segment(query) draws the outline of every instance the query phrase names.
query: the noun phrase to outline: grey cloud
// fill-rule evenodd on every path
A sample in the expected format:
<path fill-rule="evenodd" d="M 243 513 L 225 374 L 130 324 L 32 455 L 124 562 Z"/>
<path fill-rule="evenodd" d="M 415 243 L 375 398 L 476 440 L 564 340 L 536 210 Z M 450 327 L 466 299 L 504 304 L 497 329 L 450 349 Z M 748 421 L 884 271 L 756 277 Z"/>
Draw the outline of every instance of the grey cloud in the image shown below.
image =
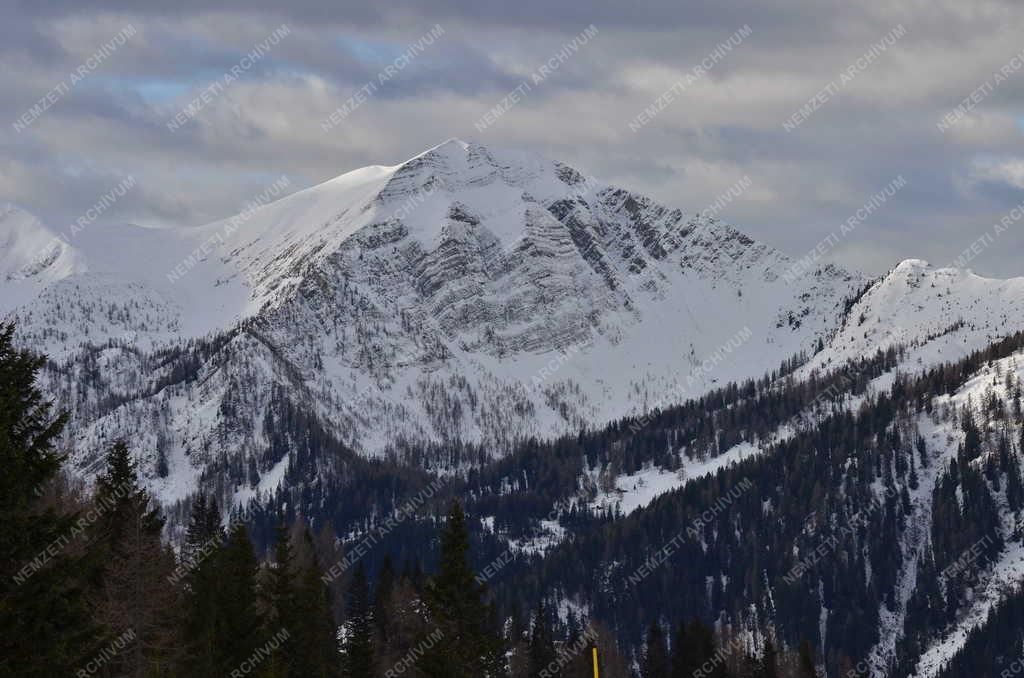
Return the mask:
<path fill-rule="evenodd" d="M 846 2 L 811 0 L 601 3 L 405 1 L 384 4 L 262 0 L 210 4 L 196 0 L 166 3 L 113 0 L 18 2 L 2 16 L 0 127 L 0 200 L 12 200 L 55 220 L 67 220 L 88 206 L 111 178 L 132 173 L 140 187 L 109 219 L 193 224 L 231 214 L 270 177 L 286 174 L 298 188 L 364 165 L 396 163 L 448 137 L 478 138 L 485 143 L 531 148 L 686 210 L 702 209 L 744 175 L 753 185 L 719 216 L 799 257 L 896 175 L 905 177 L 909 185 L 832 253 L 840 262 L 879 274 L 904 257 L 920 256 L 944 264 L 1021 199 L 1022 187 L 1011 170 L 1024 160 L 1020 113 L 1024 108 L 1024 69 L 1008 78 L 952 129 L 940 133 L 936 123 L 1019 51 L 1024 9 L 1011 2 L 932 0 Z M 8 124 L 77 65 L 61 39 L 81 46 L 124 20 L 139 28 L 139 36 L 19 135 Z M 368 79 L 375 78 L 381 65 L 361 50 L 362 42 L 398 53 L 437 23 L 446 33 L 337 128 L 325 134 L 318 124 Z M 166 129 L 168 118 L 245 54 L 255 42 L 285 21 L 294 32 L 179 131 Z M 907 35 L 791 133 L 781 123 L 896 24 L 905 25 Z M 593 23 L 600 33 L 489 128 L 479 133 L 472 124 L 567 41 Z M 631 132 L 627 123 L 743 24 L 754 33 L 638 132 Z M 982 273 L 1018 275 L 1022 238 L 1011 235 L 971 264 Z"/>

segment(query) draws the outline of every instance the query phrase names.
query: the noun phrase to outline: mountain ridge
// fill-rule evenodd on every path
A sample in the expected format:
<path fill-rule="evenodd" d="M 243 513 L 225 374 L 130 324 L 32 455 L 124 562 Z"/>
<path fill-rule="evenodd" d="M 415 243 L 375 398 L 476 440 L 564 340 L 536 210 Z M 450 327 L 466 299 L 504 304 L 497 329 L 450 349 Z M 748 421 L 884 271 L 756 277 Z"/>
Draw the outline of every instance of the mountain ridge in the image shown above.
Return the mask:
<path fill-rule="evenodd" d="M 763 375 L 795 355 L 825 349 L 808 370 L 876 347 L 852 341 L 851 313 L 864 312 L 895 272 L 870 285 L 863 276 L 826 263 L 789 284 L 782 278 L 793 260 L 717 219 L 683 213 L 625 189 L 606 186 L 569 166 L 532 154 L 449 140 L 397 165 L 364 167 L 221 221 L 187 229 L 98 229 L 77 241 L 91 267 L 43 286 L 34 300 L 7 311 L 25 344 L 52 356 L 47 388 L 72 415 L 68 442 L 81 469 L 95 451 L 142 425 L 135 449 L 159 498 L 173 503 L 196 489 L 214 458 L 203 450 L 216 447 L 240 469 L 241 487 L 221 497 L 228 504 L 241 501 L 280 476 L 279 460 L 266 459 L 267 433 L 257 423 L 273 416 L 276 398 L 285 397 L 320 417 L 337 438 L 364 455 L 377 456 L 424 444 L 475 443 L 499 456 L 525 437 L 548 438 L 648 411 L 725 383 Z M 71 391 L 65 385 L 100 361 L 114 376 Z M 204 243 L 211 243 L 181 276 L 169 281 L 168 271 Z M 108 233 L 118 248 L 129 248 L 130 258 L 101 252 Z M 705 360 L 733 342 L 727 358 L 704 370 Z M 935 330 L 923 320 L 909 329 L 911 336 Z M 894 310 L 882 304 L 877 323 Z"/>

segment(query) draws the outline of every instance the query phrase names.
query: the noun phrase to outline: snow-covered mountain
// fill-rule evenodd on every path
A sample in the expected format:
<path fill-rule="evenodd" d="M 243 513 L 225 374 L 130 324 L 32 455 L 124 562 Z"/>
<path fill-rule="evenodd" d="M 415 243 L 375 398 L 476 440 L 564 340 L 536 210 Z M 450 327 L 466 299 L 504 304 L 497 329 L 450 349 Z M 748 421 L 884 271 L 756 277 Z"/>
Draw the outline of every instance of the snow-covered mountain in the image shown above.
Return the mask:
<path fill-rule="evenodd" d="M 981 277 L 965 269 L 932 267 L 926 261 L 911 259 L 902 262 L 891 271 L 868 287 L 844 317 L 838 330 L 828 343 L 827 349 L 814 356 L 801 370 L 804 375 L 815 369 L 835 369 L 846 362 L 898 344 L 908 345 L 907 369 L 912 370 L 956 360 L 1024 327 L 1024 278 L 1001 280 Z"/>
<path fill-rule="evenodd" d="M 4 292 L 0 300 L 0 312 L 25 304 L 48 285 L 85 270 L 81 254 L 72 247 L 67 238 L 63 238 L 45 226 L 34 216 L 14 205 L 0 205 L 0 291 Z"/>
<path fill-rule="evenodd" d="M 1013 333 L 1024 330 L 1024 278 L 1001 280 L 980 277 L 968 270 L 952 268 L 934 268 L 922 260 L 906 260 L 862 290 L 850 303 L 829 340 L 792 374 L 798 380 L 835 371 L 852 374 L 851 362 L 891 348 L 904 349 L 894 369 L 872 380 L 871 393 L 878 394 L 890 388 L 898 372 L 911 375 L 942 364 L 955 362 Z M 788 422 L 756 446 L 747 441 L 706 460 L 683 460 L 681 469 L 647 468 L 636 473 L 618 476 L 615 489 L 604 492 L 591 502 L 594 508 L 616 507 L 625 514 L 648 505 L 654 498 L 733 463 L 761 453 L 763 447 L 792 436 L 798 426 L 813 426 L 832 410 L 832 406 L 807 413 L 797 422 Z M 849 397 L 844 408 L 852 412 L 865 401 L 864 397 Z"/>
<path fill-rule="evenodd" d="M 45 385 L 71 413 L 73 459 L 84 471 L 110 441 L 123 436 L 135 447 L 156 493 L 167 502 L 184 498 L 212 463 L 233 471 L 236 502 L 278 484 L 288 460 L 267 458 L 268 429 L 284 399 L 319 417 L 331 434 L 362 454 L 373 455 L 423 442 L 474 442 L 498 456 L 520 438 L 552 436 L 682 401 L 728 381 L 760 376 L 796 354 L 827 346 L 806 369 L 879 349 L 881 334 L 899 323 L 902 341 L 919 340 L 933 348 L 921 360 L 950 359 L 1024 323 L 1007 305 L 1021 299 L 1022 281 L 988 281 L 961 271 L 931 270 L 920 262 L 906 262 L 866 290 L 866 277 L 828 264 L 788 283 L 783 276 L 793 260 L 717 220 L 660 205 L 630 191 L 602 184 L 566 165 L 531 154 L 451 140 L 396 166 L 364 168 L 221 221 L 189 229 L 97 228 L 59 240 L 52 254 L 39 254 L 56 235 L 30 216 L 11 207 L 0 220 L 0 241 L 11 243 L 0 259 L 0 314 L 17 320 L 20 341 L 53 357 Z"/>

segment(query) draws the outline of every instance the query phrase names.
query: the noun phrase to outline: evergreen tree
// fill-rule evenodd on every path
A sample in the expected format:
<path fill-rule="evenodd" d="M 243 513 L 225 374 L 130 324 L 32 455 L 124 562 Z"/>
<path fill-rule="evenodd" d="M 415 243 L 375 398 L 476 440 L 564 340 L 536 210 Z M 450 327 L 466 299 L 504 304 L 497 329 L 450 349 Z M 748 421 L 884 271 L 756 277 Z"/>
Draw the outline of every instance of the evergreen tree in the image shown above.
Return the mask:
<path fill-rule="evenodd" d="M 510 678 L 526 678 L 529 674 L 529 653 L 530 631 L 529 623 L 524 621 L 520 605 L 515 601 L 511 606 L 507 625 L 508 631 L 505 641 L 509 651 L 509 672 Z M 570 612 L 568 623 L 570 629 L 575 629 L 574 620 Z"/>
<path fill-rule="evenodd" d="M 348 617 L 344 650 L 344 678 L 374 678 L 373 623 L 370 610 L 368 586 L 363 561 L 357 563 L 348 595 Z"/>
<path fill-rule="evenodd" d="M 125 443 L 119 440 L 112 447 L 107 455 L 105 472 L 96 479 L 95 501 L 101 514 L 96 523 L 98 538 L 108 549 L 108 555 L 116 555 L 122 550 L 125 532 L 141 528 L 149 536 L 160 537 L 164 522 L 156 506 L 151 507 L 148 493 L 139 483 L 136 466 Z"/>
<path fill-rule="evenodd" d="M 961 424 L 962 430 L 965 434 L 964 439 L 962 453 L 968 461 L 972 461 L 980 454 L 981 450 L 982 438 L 980 430 L 974 420 L 974 417 L 969 405 L 964 407 L 961 416 Z"/>
<path fill-rule="evenodd" d="M 400 576 L 387 600 L 387 611 L 389 622 L 388 641 L 377 646 L 377 665 L 385 670 L 398 666 L 400 661 L 408 668 L 400 675 L 421 677 L 422 673 L 422 666 L 409 666 L 410 663 L 418 664 L 417 658 L 423 649 L 443 641 L 436 626 L 432 625 L 425 612 L 423 598 L 408 578 Z"/>
<path fill-rule="evenodd" d="M 448 512 L 446 524 L 441 536 L 441 551 L 438 572 L 428 583 L 425 594 L 431 621 L 444 636 L 443 642 L 435 645 L 423 658 L 423 671 L 428 676 L 439 678 L 467 675 L 489 678 L 504 674 L 504 660 L 500 637 L 492 626 L 493 618 L 490 606 L 485 602 L 486 586 L 476 581 L 475 575 L 468 562 L 469 534 L 464 513 L 459 503 L 453 502 Z"/>
<path fill-rule="evenodd" d="M 535 615 L 528 648 L 528 677 L 533 678 L 541 676 L 543 671 L 554 662 L 556 657 L 554 643 L 543 600 L 539 604 Z"/>
<path fill-rule="evenodd" d="M 646 640 L 646 646 L 641 667 L 641 674 L 643 678 L 669 678 L 670 664 L 665 635 L 661 627 L 657 622 L 653 621 L 648 630 Z"/>
<path fill-rule="evenodd" d="M 291 675 L 314 678 L 329 678 L 339 675 L 339 661 L 330 590 L 322 580 L 323 573 L 314 554 L 314 560 L 305 569 L 298 586 L 296 634 L 298 656 L 297 669 Z"/>
<path fill-rule="evenodd" d="M 281 644 L 277 651 L 268 658 L 266 670 L 269 677 L 290 676 L 289 668 L 296 662 L 294 629 L 297 621 L 297 598 L 293 581 L 295 576 L 293 564 L 294 556 L 289 537 L 287 527 L 283 522 L 279 522 L 275 531 L 276 540 L 272 565 L 268 570 L 265 584 L 262 588 L 266 612 L 263 619 L 264 625 L 263 637 L 272 637 L 282 629 L 289 630 L 290 634 Z"/>
<path fill-rule="evenodd" d="M 164 521 L 156 507 L 151 507 L 148 493 L 139 483 L 134 464 L 124 443 L 118 441 L 108 453 L 106 471 L 97 479 L 95 499 L 100 517 L 94 525 L 95 541 L 104 558 L 99 576 L 99 589 L 94 596 L 94 615 L 104 632 L 96 639 L 106 646 L 125 634 L 130 634 L 131 641 L 107 661 L 112 672 L 135 676 L 169 671 L 180 646 L 179 629 L 180 597 L 170 578 L 175 564 L 173 554 L 163 547 L 161 536 Z"/>
<path fill-rule="evenodd" d="M 51 415 L 51 406 L 34 384 L 44 360 L 13 348 L 14 325 L 0 325 L 0 506 L 0 629 L 0 675 L 32 677 L 39 676 L 71 675 L 80 663 L 86 662 L 97 648 L 88 641 L 95 636 L 85 601 L 84 569 L 90 560 L 83 554 L 67 547 L 82 531 L 77 515 L 41 505 L 39 498 L 46 486 L 56 478 L 64 457 L 55 450 L 55 444 L 64 426 L 66 415 Z"/>
<path fill-rule="evenodd" d="M 183 622 L 183 659 L 187 672 L 192 675 L 212 675 L 216 670 L 218 649 L 216 645 L 218 582 L 217 560 L 225 538 L 220 522 L 220 515 L 216 502 L 209 502 L 201 493 L 194 502 L 182 552 L 182 561 L 173 578 L 183 584 L 184 605 Z"/>
<path fill-rule="evenodd" d="M 331 521 L 327 520 L 321 526 L 315 537 L 315 552 L 322 567 L 327 569 L 342 561 L 343 553 L 339 540 L 333 528 Z M 345 576 L 329 577 L 326 583 L 328 600 L 331 606 L 332 625 L 336 628 L 344 619 L 345 592 L 349 583 Z"/>
<path fill-rule="evenodd" d="M 566 664 L 558 675 L 567 678 L 593 678 L 592 654 L 593 642 L 586 642 L 580 629 L 573 624 L 570 629 L 563 651 L 572 653 Z"/>
<path fill-rule="evenodd" d="M 269 640 L 260 633 L 261 621 L 257 606 L 257 581 L 258 565 L 251 540 L 244 524 L 236 523 L 232 528 L 225 545 L 218 554 L 215 561 L 216 582 L 213 645 L 219 673 L 229 675 Z"/>
<path fill-rule="evenodd" d="M 1006 455 L 1005 470 L 1007 474 L 1006 493 L 1007 501 L 1011 510 L 1018 511 L 1024 506 L 1024 484 L 1022 484 L 1020 465 L 1017 454 L 1011 452 Z"/>
<path fill-rule="evenodd" d="M 395 574 L 391 554 L 386 554 L 378 574 L 374 592 L 373 615 L 374 623 L 382 641 L 387 642 L 389 627 L 388 601 L 394 588 Z"/>
<path fill-rule="evenodd" d="M 686 628 L 680 627 L 673 645 L 672 660 L 673 675 L 690 675 L 699 670 L 703 670 L 706 675 L 720 678 L 726 675 L 726 669 L 724 663 L 716 656 L 714 635 L 712 630 L 701 622 L 698 618 L 694 618 Z M 706 670 L 710 666 L 710 671 Z"/>

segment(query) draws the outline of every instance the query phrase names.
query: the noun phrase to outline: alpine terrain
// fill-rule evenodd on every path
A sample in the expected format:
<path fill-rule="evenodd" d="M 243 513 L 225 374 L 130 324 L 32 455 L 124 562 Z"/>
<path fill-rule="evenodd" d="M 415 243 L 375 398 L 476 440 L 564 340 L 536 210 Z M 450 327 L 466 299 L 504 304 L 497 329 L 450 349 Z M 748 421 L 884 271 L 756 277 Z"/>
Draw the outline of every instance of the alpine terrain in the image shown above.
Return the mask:
<path fill-rule="evenodd" d="M 56 457 L 39 456 L 39 478 L 9 491 L 21 503 L 44 495 L 102 515 L 88 526 L 100 555 L 123 569 L 101 575 L 96 609 L 131 618 L 151 672 L 124 675 L 230 674 L 252 647 L 230 640 L 249 636 L 277 644 L 256 665 L 268 675 L 363 675 L 499 676 L 593 675 L 586 648 L 598 647 L 606 676 L 1004 676 L 1018 673 L 1024 640 L 1024 410 L 1024 278 L 997 280 L 911 258 L 877 279 L 827 263 L 812 269 L 693 206 L 666 206 L 541 156 L 452 139 L 395 166 L 369 166 L 199 227 L 88 226 L 62 233 L 12 204 L 0 212 L 0 365 L 4 450 L 62 450 L 69 475 L 59 480 Z M 182 605 L 183 637 L 164 629 L 160 610 Z M 142 598 L 117 583 L 152 574 Z M 30 549 L 11 571 L 28 581 L 33 572 Z M 89 636 L 106 648 L 113 635 Z"/>

